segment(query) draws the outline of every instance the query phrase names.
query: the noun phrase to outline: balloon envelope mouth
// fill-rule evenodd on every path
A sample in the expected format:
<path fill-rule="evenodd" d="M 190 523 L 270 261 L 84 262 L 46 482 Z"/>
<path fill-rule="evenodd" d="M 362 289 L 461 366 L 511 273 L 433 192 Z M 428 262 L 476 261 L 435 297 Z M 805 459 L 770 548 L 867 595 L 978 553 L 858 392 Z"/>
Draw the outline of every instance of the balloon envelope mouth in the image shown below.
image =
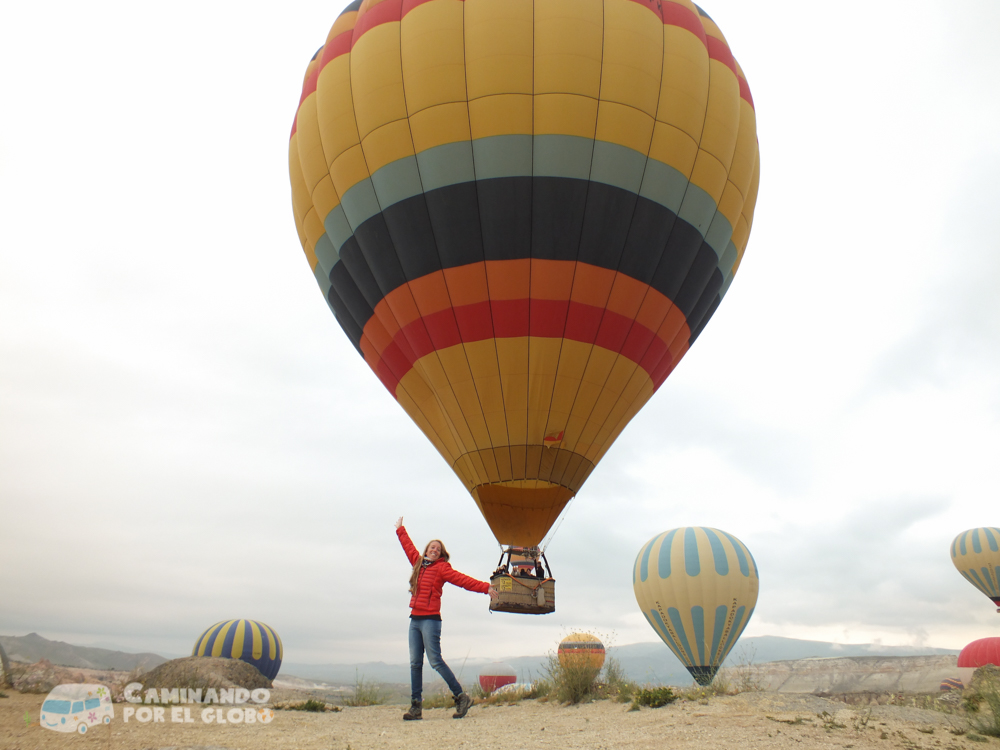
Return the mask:
<path fill-rule="evenodd" d="M 692 666 L 687 668 L 690 673 L 697 683 L 699 685 L 704 687 L 709 685 L 713 680 L 718 671 L 719 666 Z"/>
<path fill-rule="evenodd" d="M 515 480 L 510 482 L 481 485 L 472 490 L 472 495 L 495 536 L 501 544 L 521 546 L 538 546 L 575 492 L 569 488 L 539 480 Z"/>

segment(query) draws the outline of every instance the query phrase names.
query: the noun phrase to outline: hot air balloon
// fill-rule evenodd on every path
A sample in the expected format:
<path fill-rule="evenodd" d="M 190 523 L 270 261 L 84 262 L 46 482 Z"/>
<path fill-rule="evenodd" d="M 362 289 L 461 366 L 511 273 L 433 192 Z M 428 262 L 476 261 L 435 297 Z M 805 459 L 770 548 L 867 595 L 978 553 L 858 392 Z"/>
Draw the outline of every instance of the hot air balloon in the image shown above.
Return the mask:
<path fill-rule="evenodd" d="M 951 547 L 951 557 L 955 566 L 965 579 L 993 601 L 1000 613 L 1000 582 L 997 569 L 1000 565 L 1000 528 L 992 527 L 981 527 L 962 532 L 953 541 Z"/>
<path fill-rule="evenodd" d="M 962 649 L 958 657 L 957 667 L 975 669 L 987 665 L 1000 666 L 1000 637 L 987 637 L 971 642 Z"/>
<path fill-rule="evenodd" d="M 192 652 L 192 656 L 209 656 L 239 659 L 256 667 L 265 678 L 272 680 L 278 674 L 283 656 L 283 650 L 281 641 L 277 634 L 266 624 L 251 620 L 231 620 L 217 623 L 205 631 L 197 640 Z"/>
<path fill-rule="evenodd" d="M 964 686 L 963 681 L 959 678 L 955 677 L 953 678 L 945 678 L 940 684 L 939 688 L 941 692 L 956 691 L 960 691 L 964 690 Z"/>
<path fill-rule="evenodd" d="M 506 664 L 498 662 L 494 662 L 482 668 L 479 675 L 479 682 L 483 692 L 490 693 L 505 685 L 516 683 L 516 671 L 510 666 Z"/>
<path fill-rule="evenodd" d="M 666 379 L 711 318 L 733 279 L 749 237 L 760 174 L 754 106 L 745 78 L 717 24 L 687 0 L 366 0 L 346 6 L 308 66 L 289 144 L 293 212 L 305 256 L 334 316 L 361 356 L 463 482 L 500 544 L 536 548 L 624 427 Z"/>
<path fill-rule="evenodd" d="M 594 635 L 587 633 L 573 633 L 564 638 L 559 644 L 557 655 L 560 664 L 565 667 L 569 666 L 586 665 L 598 672 L 603 666 L 606 654 L 604 644 Z"/>
<path fill-rule="evenodd" d="M 743 631 L 753 613 L 759 590 L 758 572 L 754 559 L 743 543 L 724 531 L 706 527 L 681 527 L 655 536 L 642 547 L 635 562 L 633 580 L 634 592 L 640 608 L 650 625 L 701 686 L 708 685 Z"/>

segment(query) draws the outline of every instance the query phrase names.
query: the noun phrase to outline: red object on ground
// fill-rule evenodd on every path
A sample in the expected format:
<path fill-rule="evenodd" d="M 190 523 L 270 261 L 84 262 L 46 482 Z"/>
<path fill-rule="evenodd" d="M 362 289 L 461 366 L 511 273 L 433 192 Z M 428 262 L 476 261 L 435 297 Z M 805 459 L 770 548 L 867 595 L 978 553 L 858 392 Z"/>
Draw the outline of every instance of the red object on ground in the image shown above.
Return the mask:
<path fill-rule="evenodd" d="M 490 693 L 502 686 L 516 682 L 516 673 L 514 669 L 505 663 L 495 662 L 486 666 L 481 670 L 479 678 L 480 686 L 485 692 Z"/>
<path fill-rule="evenodd" d="M 963 648 L 958 657 L 958 667 L 964 667 L 977 668 L 989 664 L 1000 666 L 1000 637 L 988 637 L 971 642 Z"/>

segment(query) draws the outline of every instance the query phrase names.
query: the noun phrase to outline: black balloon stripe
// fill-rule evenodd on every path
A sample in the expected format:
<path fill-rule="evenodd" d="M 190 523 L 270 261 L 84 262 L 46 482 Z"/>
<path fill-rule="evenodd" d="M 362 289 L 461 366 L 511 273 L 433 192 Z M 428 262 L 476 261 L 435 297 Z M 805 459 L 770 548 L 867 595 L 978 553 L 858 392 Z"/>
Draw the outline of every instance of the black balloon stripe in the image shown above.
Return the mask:
<path fill-rule="evenodd" d="M 380 301 L 395 288 L 435 271 L 479 262 L 533 258 L 582 262 L 628 275 L 658 290 L 681 310 L 693 331 L 695 320 L 703 326 L 713 311 L 723 283 L 716 254 L 696 228 L 660 204 L 614 186 L 579 179 L 552 177 L 505 177 L 447 186 L 400 201 L 362 223 L 340 250 L 340 259 L 330 272 L 332 306 L 335 292 L 345 308 L 344 318 L 358 324 L 345 332 L 358 347 L 362 330 Z"/>

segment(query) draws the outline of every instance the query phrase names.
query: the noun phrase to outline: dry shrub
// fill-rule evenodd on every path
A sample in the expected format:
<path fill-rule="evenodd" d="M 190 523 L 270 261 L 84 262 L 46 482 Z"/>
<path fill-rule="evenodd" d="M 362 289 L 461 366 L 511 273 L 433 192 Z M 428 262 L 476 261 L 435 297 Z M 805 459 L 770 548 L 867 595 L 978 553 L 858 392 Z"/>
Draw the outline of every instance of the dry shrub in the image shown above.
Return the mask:
<path fill-rule="evenodd" d="M 755 663 L 756 655 L 756 646 L 741 646 L 740 654 L 734 665 L 726 670 L 731 684 L 731 691 L 736 694 L 747 692 L 760 692 L 766 690 L 767 679 L 763 669 Z"/>
<path fill-rule="evenodd" d="M 657 708 L 670 704 L 679 698 L 670 687 L 662 686 L 658 687 L 639 688 L 634 693 L 631 706 L 629 710 L 632 711 L 638 710 L 642 706 L 646 706 L 652 708 Z"/>
<path fill-rule="evenodd" d="M 978 734 L 987 736 L 1000 737 L 1000 669 L 992 665 L 987 665 L 977 669 L 969 686 L 963 696 L 965 706 L 969 713 L 968 721 L 971 729 Z"/>
<path fill-rule="evenodd" d="M 344 705 L 352 707 L 360 707 L 386 704 L 388 696 L 382 683 L 374 680 L 368 680 L 363 675 L 359 675 L 356 670 L 356 679 L 352 694 L 343 699 Z"/>
<path fill-rule="evenodd" d="M 597 693 L 600 697 L 623 703 L 630 702 L 639 687 L 635 682 L 629 679 L 619 661 L 612 657 L 608 657 L 605 663 L 602 677 L 597 686 Z"/>
<path fill-rule="evenodd" d="M 565 659 L 560 661 L 555 654 L 550 653 L 543 668 L 552 687 L 548 697 L 553 698 L 561 703 L 576 704 L 580 703 L 596 694 L 596 681 L 601 669 L 593 665 L 589 659 Z"/>
<path fill-rule="evenodd" d="M 453 695 L 444 688 L 435 693 L 429 695 L 425 694 L 423 698 L 422 706 L 426 709 L 439 708 L 451 708 L 455 706 L 455 700 Z"/>

